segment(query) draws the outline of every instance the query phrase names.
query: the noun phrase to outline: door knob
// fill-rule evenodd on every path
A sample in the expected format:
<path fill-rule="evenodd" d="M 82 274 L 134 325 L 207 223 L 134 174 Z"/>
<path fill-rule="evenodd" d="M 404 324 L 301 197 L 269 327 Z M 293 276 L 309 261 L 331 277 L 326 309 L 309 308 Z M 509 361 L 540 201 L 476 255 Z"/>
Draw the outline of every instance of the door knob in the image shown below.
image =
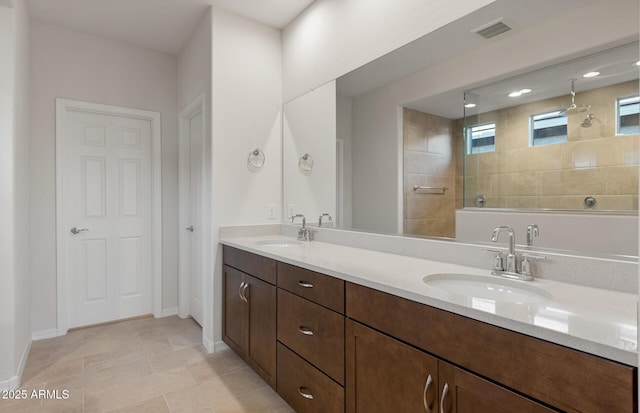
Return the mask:
<path fill-rule="evenodd" d="M 184 228 L 188 231 L 193 232 L 194 230 L 194 226 L 192 225 L 190 226 L 186 228 Z"/>
<path fill-rule="evenodd" d="M 89 231 L 89 229 L 85 228 L 72 227 L 70 230 L 71 233 L 74 234 L 78 234 L 82 232 Z"/>

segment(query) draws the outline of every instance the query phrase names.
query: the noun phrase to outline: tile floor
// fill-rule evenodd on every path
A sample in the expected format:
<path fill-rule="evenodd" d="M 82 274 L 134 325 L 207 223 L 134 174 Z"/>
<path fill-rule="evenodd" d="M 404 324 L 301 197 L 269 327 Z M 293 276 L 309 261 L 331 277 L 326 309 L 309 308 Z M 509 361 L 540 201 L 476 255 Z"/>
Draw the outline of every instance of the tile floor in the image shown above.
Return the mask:
<path fill-rule="evenodd" d="M 57 390 L 61 397 L 64 389 L 69 391 L 68 399 L 52 399 L 0 400 L 0 413 L 73 412 L 231 413 L 250 412 L 281 413 L 294 411 L 279 396 L 230 350 L 208 355 L 201 344 L 201 328 L 191 319 L 172 317 L 156 319 L 150 317 L 72 331 L 63 337 L 33 342 L 24 373 L 21 389 L 25 389 L 30 396 L 33 389 Z"/>

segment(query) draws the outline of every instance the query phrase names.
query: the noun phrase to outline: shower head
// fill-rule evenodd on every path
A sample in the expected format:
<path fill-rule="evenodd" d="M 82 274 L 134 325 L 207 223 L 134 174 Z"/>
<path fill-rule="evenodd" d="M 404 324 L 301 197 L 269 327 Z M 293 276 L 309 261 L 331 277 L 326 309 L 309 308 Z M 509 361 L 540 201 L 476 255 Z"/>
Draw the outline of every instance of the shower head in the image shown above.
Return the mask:
<path fill-rule="evenodd" d="M 588 128 L 592 126 L 593 122 L 593 119 L 596 117 L 592 114 L 588 114 L 588 116 L 581 122 L 580 126 L 584 128 Z"/>
<path fill-rule="evenodd" d="M 571 79 L 571 105 L 567 107 L 560 111 L 562 113 L 567 116 L 572 114 L 588 112 L 592 106 L 588 105 L 576 105 L 575 100 L 575 89 L 574 84 L 576 79 Z"/>

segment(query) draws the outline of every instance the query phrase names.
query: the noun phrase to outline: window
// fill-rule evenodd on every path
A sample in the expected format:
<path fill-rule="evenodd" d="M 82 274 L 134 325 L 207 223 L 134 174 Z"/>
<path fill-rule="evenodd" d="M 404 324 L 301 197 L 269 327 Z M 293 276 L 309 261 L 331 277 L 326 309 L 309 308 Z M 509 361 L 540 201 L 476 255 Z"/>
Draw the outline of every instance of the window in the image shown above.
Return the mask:
<path fill-rule="evenodd" d="M 565 114 L 560 111 L 554 111 L 533 115 L 530 118 L 530 146 L 536 146 L 566 142 L 567 140 L 567 118 Z"/>
<path fill-rule="evenodd" d="M 639 121 L 640 115 L 640 96 L 635 96 L 631 97 L 621 98 L 617 100 L 617 130 L 616 134 L 623 135 L 640 133 Z"/>
<path fill-rule="evenodd" d="M 474 125 L 467 129 L 467 154 L 474 154 L 495 151 L 495 123 L 482 124 Z"/>

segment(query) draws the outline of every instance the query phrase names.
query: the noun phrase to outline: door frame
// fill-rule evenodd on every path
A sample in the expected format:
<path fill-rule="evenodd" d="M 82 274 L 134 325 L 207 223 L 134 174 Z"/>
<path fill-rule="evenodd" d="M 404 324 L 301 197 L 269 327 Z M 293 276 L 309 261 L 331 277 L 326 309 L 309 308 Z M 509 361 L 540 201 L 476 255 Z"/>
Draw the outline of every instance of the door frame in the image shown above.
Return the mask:
<path fill-rule="evenodd" d="M 56 193 L 57 273 L 57 336 L 65 335 L 68 331 L 71 307 L 68 297 L 68 288 L 69 278 L 67 272 L 68 267 L 67 256 L 69 247 L 66 232 L 71 224 L 65 220 L 67 184 L 65 180 L 68 161 L 68 147 L 67 124 L 69 111 L 76 111 L 113 116 L 127 117 L 150 121 L 151 127 L 151 178 L 152 182 L 151 195 L 152 214 L 151 223 L 151 239 L 152 303 L 153 315 L 157 318 L 162 316 L 162 282 L 163 278 L 162 263 L 162 195 L 161 166 L 161 130 L 160 113 L 124 107 L 100 104 L 60 98 L 56 98 Z"/>
<path fill-rule="evenodd" d="M 190 254 L 189 239 L 190 235 L 183 229 L 190 225 L 190 202 L 191 198 L 190 189 L 190 168 L 191 164 L 190 157 L 189 126 L 191 119 L 202 113 L 202 148 L 206 148 L 206 128 L 205 93 L 201 94 L 185 107 L 179 114 L 179 166 L 178 170 L 179 176 L 179 223 L 178 270 L 178 317 L 187 318 L 191 313 L 190 307 L 191 275 L 189 268 Z M 200 207 L 203 220 L 202 225 L 202 253 L 200 257 L 201 265 L 201 271 L 200 275 L 201 285 L 204 285 L 204 275 L 206 267 L 204 244 L 208 231 L 205 230 L 204 217 L 206 213 L 206 198 L 208 194 L 205 183 L 205 153 L 204 149 L 201 153 L 201 179 L 200 184 L 202 197 Z M 203 305 L 202 312 L 204 317 L 204 295 L 202 299 Z"/>

